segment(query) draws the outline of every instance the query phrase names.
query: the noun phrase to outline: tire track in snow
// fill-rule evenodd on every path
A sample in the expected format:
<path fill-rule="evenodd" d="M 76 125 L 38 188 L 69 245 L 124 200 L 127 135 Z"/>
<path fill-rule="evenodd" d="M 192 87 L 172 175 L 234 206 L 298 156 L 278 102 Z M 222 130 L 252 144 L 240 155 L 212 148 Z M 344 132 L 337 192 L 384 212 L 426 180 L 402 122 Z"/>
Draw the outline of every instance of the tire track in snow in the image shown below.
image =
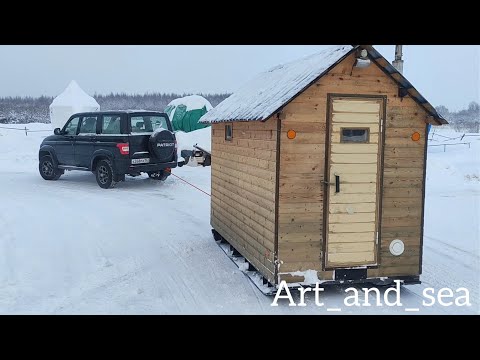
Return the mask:
<path fill-rule="evenodd" d="M 12 260 L 15 258 L 15 249 L 14 244 L 15 240 L 15 236 L 12 231 L 10 223 L 7 219 L 8 214 L 3 214 L 3 212 L 0 216 L 0 240 L 2 245 L 2 249 L 1 256 L 5 264 L 6 271 L 2 271 L 2 277 L 5 284 L 9 284 L 14 283 L 14 268 Z"/>
<path fill-rule="evenodd" d="M 58 303 L 49 312 L 56 314 L 63 310 L 67 310 L 69 312 L 75 311 L 76 304 L 82 301 L 89 300 L 100 294 L 103 299 L 106 294 L 110 293 L 112 288 L 126 282 L 128 282 L 138 275 L 152 267 L 152 265 L 148 266 L 144 265 L 119 274 L 109 274 L 116 271 L 115 269 L 109 270 L 109 268 L 92 273 L 83 281 L 74 288 L 64 297 L 56 301 Z"/>
<path fill-rule="evenodd" d="M 473 259 L 467 261 L 457 262 L 457 266 L 462 266 L 468 269 L 473 272 L 480 268 L 479 267 L 480 262 L 480 258 L 473 256 L 472 255 Z M 424 247 L 433 252 L 441 256 L 450 259 L 448 260 L 456 261 L 456 257 L 455 256 L 438 249 L 433 246 L 424 244 Z"/>
<path fill-rule="evenodd" d="M 18 290 L 17 286 L 18 282 L 14 264 L 17 256 L 15 246 L 15 235 L 12 229 L 11 223 L 7 218 L 10 214 L 0 213 L 0 247 L 1 251 L 0 258 L 2 260 L 0 263 L 0 268 L 2 272 L 0 275 L 0 305 L 0 314 L 6 313 L 4 309 L 16 307 L 18 300 Z"/>
<path fill-rule="evenodd" d="M 424 237 L 434 241 L 437 242 L 441 243 L 442 245 L 450 248 L 456 251 L 463 253 L 463 254 L 474 258 L 478 261 L 480 259 L 480 255 L 471 253 L 471 252 L 464 250 L 451 244 L 437 238 L 432 237 L 430 236 L 424 235 Z M 430 248 L 434 249 L 433 247 Z"/>

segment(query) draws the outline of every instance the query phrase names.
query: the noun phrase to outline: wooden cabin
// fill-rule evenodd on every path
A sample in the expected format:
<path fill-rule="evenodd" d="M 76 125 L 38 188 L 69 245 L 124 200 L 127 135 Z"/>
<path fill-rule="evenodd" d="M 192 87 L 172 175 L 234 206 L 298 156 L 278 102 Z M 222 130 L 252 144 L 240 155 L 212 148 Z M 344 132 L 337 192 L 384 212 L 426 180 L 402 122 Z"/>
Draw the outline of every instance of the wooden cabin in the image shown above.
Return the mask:
<path fill-rule="evenodd" d="M 381 283 L 400 279 L 407 283 L 418 283 L 422 268 L 422 252 L 427 144 L 427 125 L 448 124 L 427 101 L 372 45 L 333 47 L 300 60 L 276 67 L 259 75 L 201 118 L 200 122 L 212 123 L 211 225 L 217 238 L 226 241 L 273 285 L 278 285 L 281 280 L 296 284 L 335 283 L 347 281 Z"/>

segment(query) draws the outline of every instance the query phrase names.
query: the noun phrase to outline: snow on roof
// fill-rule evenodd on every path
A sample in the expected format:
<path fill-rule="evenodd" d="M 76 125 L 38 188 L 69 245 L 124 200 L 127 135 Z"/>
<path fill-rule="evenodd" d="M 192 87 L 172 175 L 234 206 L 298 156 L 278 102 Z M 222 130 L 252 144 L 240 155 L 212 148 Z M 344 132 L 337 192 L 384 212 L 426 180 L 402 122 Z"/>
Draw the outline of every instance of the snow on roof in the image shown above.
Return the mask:
<path fill-rule="evenodd" d="M 64 106 L 75 107 L 99 107 L 99 105 L 95 99 L 89 95 L 82 89 L 79 86 L 75 80 L 72 80 L 67 87 L 61 94 L 56 97 L 50 105 L 50 107 Z"/>
<path fill-rule="evenodd" d="M 286 64 L 277 66 L 260 74 L 202 117 L 198 122 L 205 123 L 231 121 L 266 120 L 286 103 L 303 90 L 312 82 L 353 49 L 352 45 L 343 45 L 331 47 L 320 52 Z"/>
<path fill-rule="evenodd" d="M 172 106 L 176 107 L 180 105 L 185 105 L 187 109 L 185 110 L 189 111 L 190 110 L 201 109 L 206 106 L 206 110 L 209 111 L 213 108 L 211 104 L 208 100 L 201 96 L 197 95 L 189 95 L 191 96 L 187 96 L 180 98 L 175 99 L 170 102 L 167 106 Z"/>

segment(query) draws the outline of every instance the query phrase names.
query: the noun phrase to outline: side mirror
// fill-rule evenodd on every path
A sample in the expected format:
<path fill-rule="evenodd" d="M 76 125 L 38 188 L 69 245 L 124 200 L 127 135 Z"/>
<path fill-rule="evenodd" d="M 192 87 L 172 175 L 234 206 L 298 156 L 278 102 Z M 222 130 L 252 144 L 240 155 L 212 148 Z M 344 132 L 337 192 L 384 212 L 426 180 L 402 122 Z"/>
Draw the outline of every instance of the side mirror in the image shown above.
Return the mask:
<path fill-rule="evenodd" d="M 61 135 L 61 129 L 59 128 L 55 128 L 54 130 L 54 134 L 57 135 Z"/>

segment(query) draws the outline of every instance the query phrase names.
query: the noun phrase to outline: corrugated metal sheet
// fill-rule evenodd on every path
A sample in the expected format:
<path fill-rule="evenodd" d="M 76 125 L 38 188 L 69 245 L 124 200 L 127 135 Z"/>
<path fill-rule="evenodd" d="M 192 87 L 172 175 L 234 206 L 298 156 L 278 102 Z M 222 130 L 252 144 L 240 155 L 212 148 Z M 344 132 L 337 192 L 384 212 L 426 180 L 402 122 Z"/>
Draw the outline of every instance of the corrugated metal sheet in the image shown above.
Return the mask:
<path fill-rule="evenodd" d="M 388 75 L 393 79 L 416 101 L 430 114 L 437 123 L 442 124 L 448 123 L 435 109 L 413 86 L 405 77 L 401 74 L 375 49 L 369 45 L 343 45 L 332 47 L 304 58 L 282 65 L 277 66 L 260 74 L 202 117 L 199 122 L 208 123 L 235 121 L 261 121 L 269 118 L 321 77 L 358 47 L 367 49 L 369 58 L 379 65 L 384 71 Z"/>
<path fill-rule="evenodd" d="M 241 121 L 266 120 L 273 114 L 308 86 L 353 49 L 351 45 L 330 47 L 318 53 L 286 64 L 277 66 L 260 74 L 206 114 L 199 120 L 202 122 Z"/>

